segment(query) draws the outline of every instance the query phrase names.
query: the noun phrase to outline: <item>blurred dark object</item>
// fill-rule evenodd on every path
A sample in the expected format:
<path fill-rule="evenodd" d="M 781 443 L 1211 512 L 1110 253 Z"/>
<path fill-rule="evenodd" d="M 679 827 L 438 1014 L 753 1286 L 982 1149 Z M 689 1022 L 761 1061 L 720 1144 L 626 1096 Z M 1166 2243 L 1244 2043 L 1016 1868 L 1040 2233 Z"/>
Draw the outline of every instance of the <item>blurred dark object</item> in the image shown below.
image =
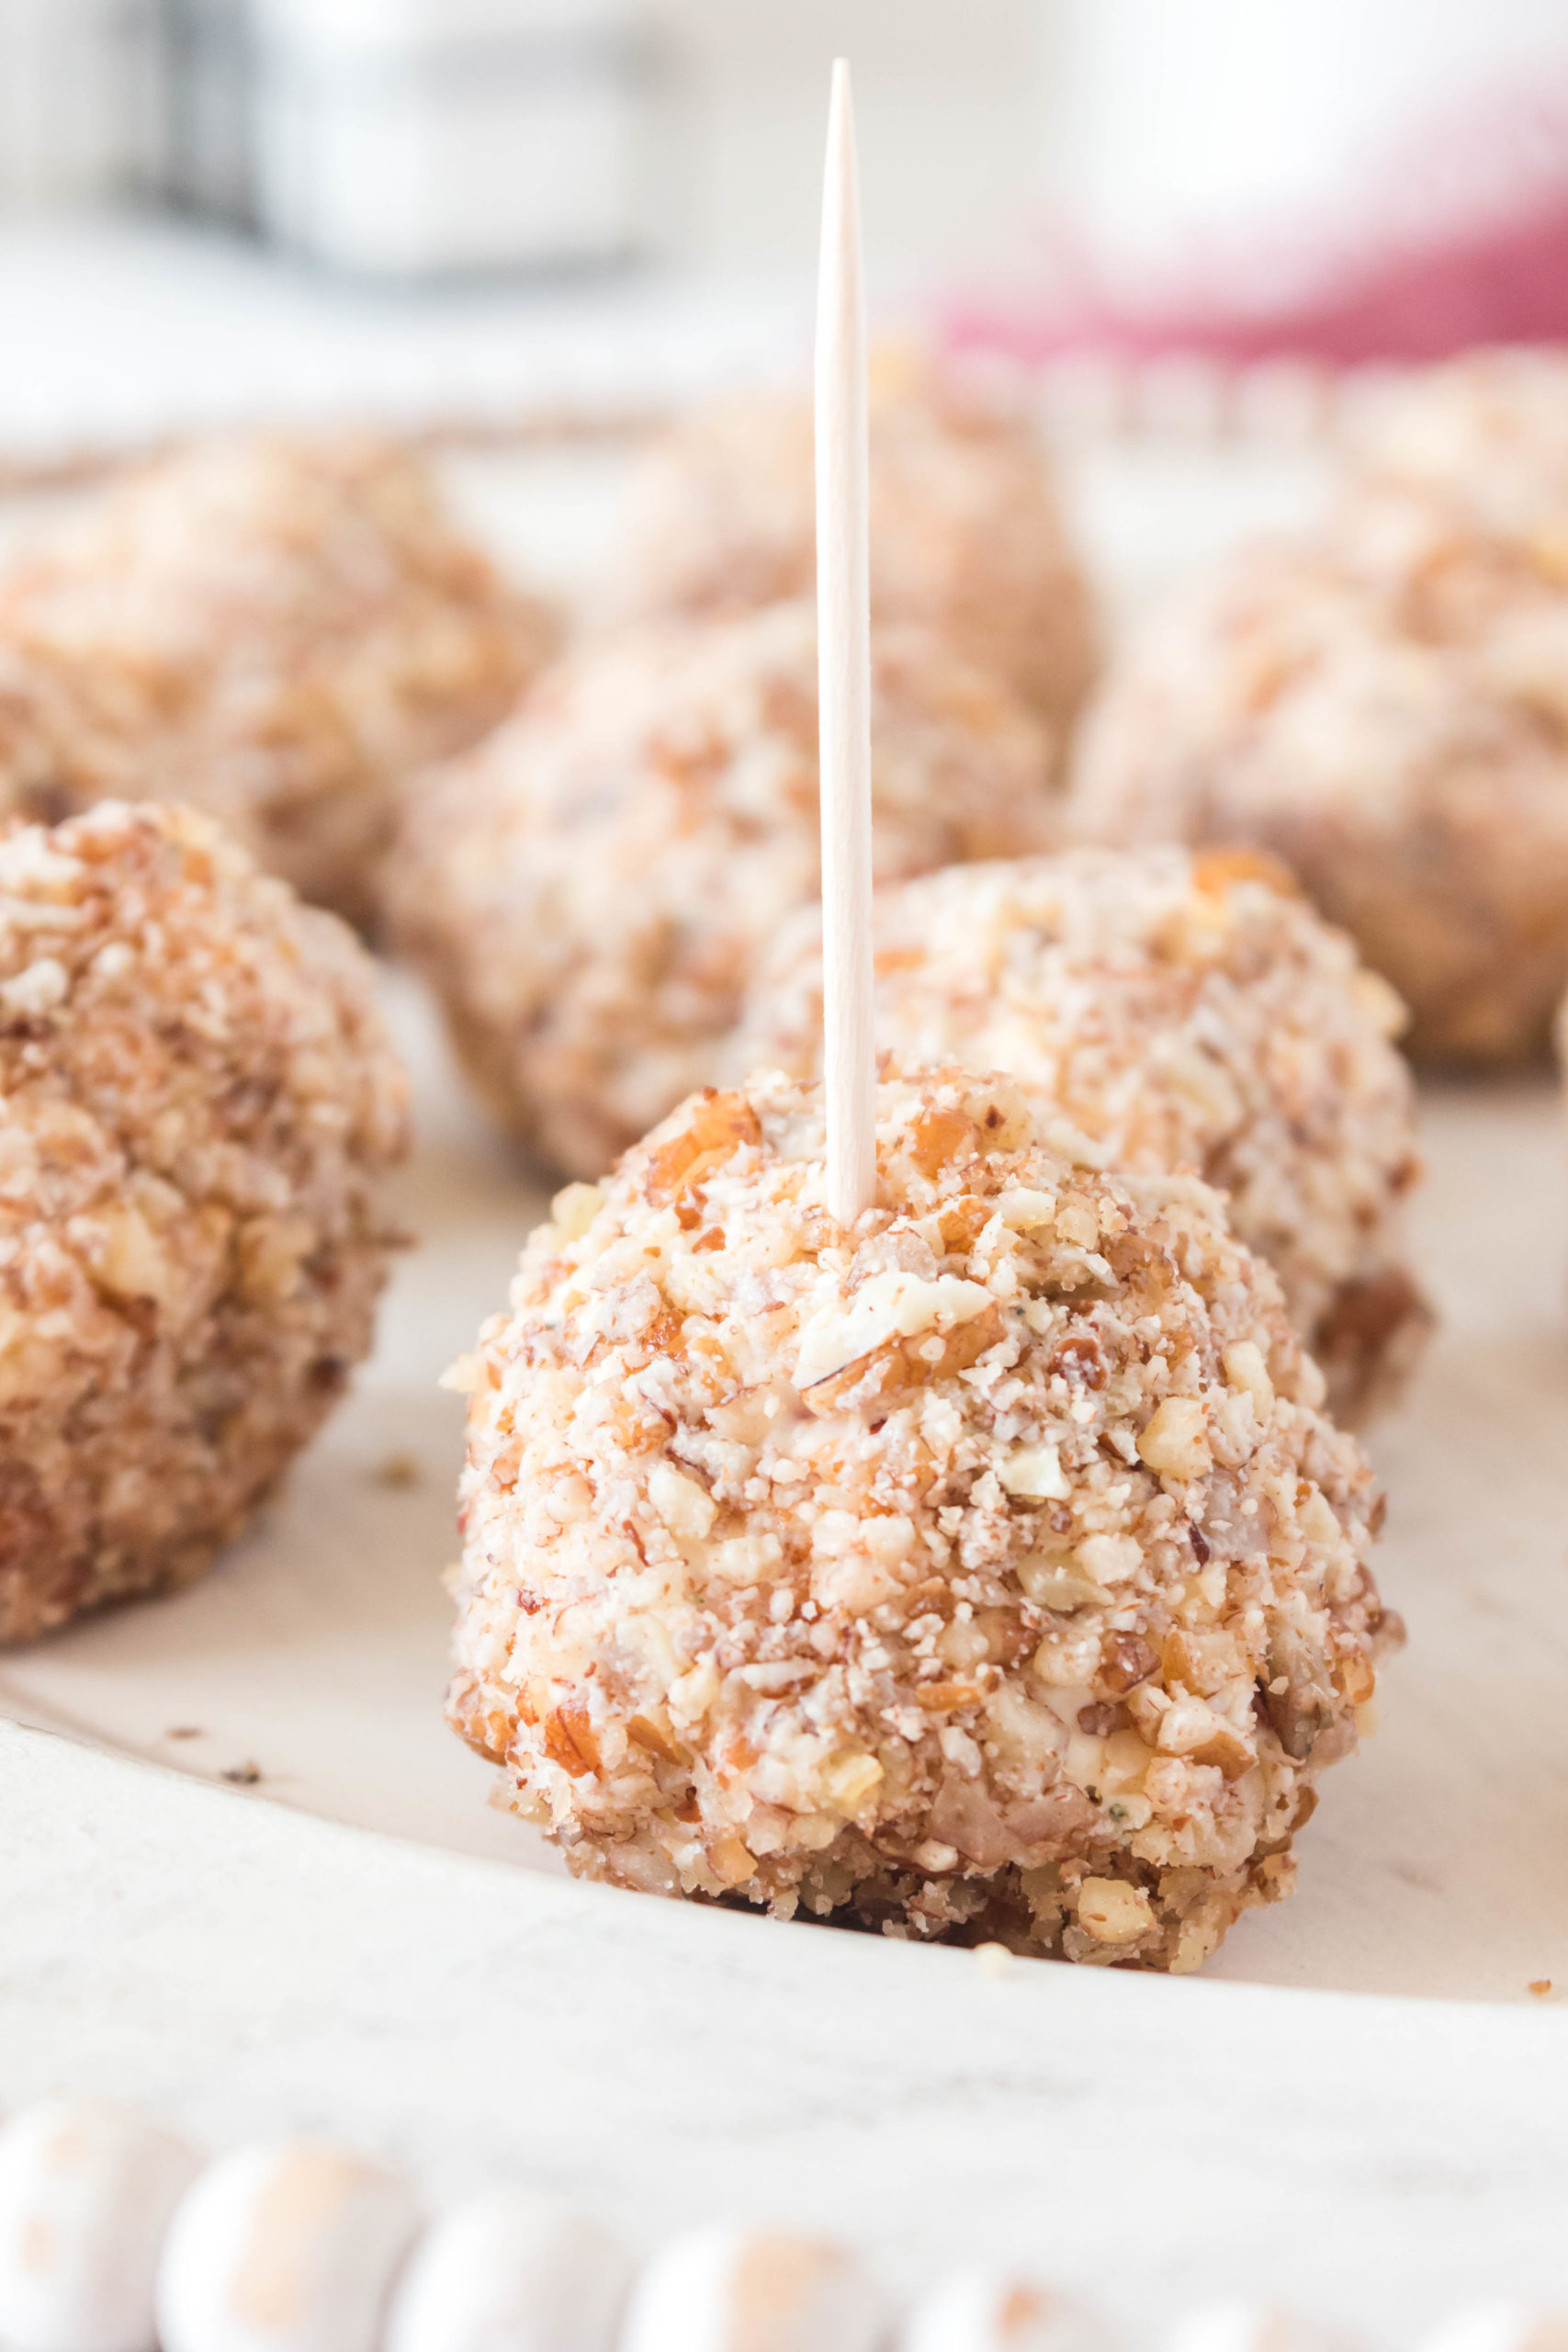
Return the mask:
<path fill-rule="evenodd" d="M 254 221 L 254 52 L 248 0 L 159 0 L 158 51 L 164 90 L 164 193 L 177 205 L 240 226 Z"/>
<path fill-rule="evenodd" d="M 155 182 L 160 173 L 162 97 L 152 28 L 156 0 L 0 0 L 0 207 L 37 211 L 65 205 L 97 205 L 119 199 Z"/>
<path fill-rule="evenodd" d="M 621 0 L 253 0 L 255 209 L 262 229 L 279 243 L 338 267 L 380 277 L 599 264 L 624 259 L 636 242 L 637 150 L 647 51 Z"/>
<path fill-rule="evenodd" d="M 603 264 L 626 258 L 636 247 L 651 51 L 624 0 L 161 0 L 160 51 L 166 92 L 166 193 L 179 205 L 258 233 L 331 267 L 379 278 Z"/>

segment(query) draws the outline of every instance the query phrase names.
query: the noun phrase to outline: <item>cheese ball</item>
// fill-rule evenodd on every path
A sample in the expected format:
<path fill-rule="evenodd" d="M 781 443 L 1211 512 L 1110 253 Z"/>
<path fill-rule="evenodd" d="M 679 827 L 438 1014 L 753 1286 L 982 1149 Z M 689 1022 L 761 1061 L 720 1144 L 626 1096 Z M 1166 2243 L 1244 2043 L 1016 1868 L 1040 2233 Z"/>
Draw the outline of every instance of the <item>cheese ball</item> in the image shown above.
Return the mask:
<path fill-rule="evenodd" d="M 1158 848 L 1139 853 L 1098 852 L 949 869 L 882 893 L 875 907 L 876 1041 L 908 1062 L 1007 1069 L 1043 1116 L 1061 1114 L 1100 1146 L 1109 1167 L 1143 1173 L 1192 1170 L 1225 1193 L 1237 1238 L 1275 1266 L 1294 1326 L 1325 1374 L 1336 1416 L 1357 1420 L 1397 1394 L 1431 1322 L 1408 1263 L 1403 1204 L 1419 1172 L 1413 1085 L 1393 1043 L 1404 1012 L 1385 983 L 1359 965 L 1350 942 L 1318 919 L 1282 872 L 1252 854 Z M 819 1071 L 822 1031 L 820 918 L 809 910 L 786 927 L 755 986 L 728 1057 L 735 1076 L 765 1065 L 804 1077 Z"/>
<path fill-rule="evenodd" d="M 1048 451 L 1029 422 L 944 398 L 907 395 L 874 401 L 870 430 L 871 586 L 874 623 L 912 619 L 934 628 L 978 666 L 991 669 L 1047 721 L 1061 742 L 1092 682 L 1099 662 L 1098 625 L 1089 587 L 1064 534 Z M 816 563 L 812 413 L 806 400 L 778 395 L 734 399 L 694 413 L 649 453 L 632 496 L 617 571 L 605 590 L 606 609 L 619 618 L 665 611 L 728 612 L 813 591 Z"/>
<path fill-rule="evenodd" d="M 180 801 L 206 808 L 303 895 L 366 923 L 374 916 L 375 870 L 410 770 L 465 747 L 503 717 L 554 643 L 554 621 L 540 605 L 507 590 L 442 512 L 429 470 L 408 448 L 365 435 L 308 439 L 262 435 L 196 446 L 135 475 L 43 541 L 0 579 L 0 812 L 52 821 L 107 797 Z"/>
<path fill-rule="evenodd" d="M 1234 1238 L 1216 1194 L 1192 1176 L 1111 1176 L 1061 1119 L 1045 1127 L 1011 1080 L 946 1070 L 892 1074 L 879 1086 L 877 1204 L 846 1230 L 826 1213 L 820 1090 L 775 1073 L 689 1099 L 599 1186 L 569 1186 L 525 1250 L 511 1303 L 450 1378 L 470 1394 L 452 1722 L 502 1773 L 509 1804 L 547 1828 L 577 1874 L 667 1894 L 724 1898 L 915 1936 L 990 1939 L 1068 1959 L 1187 1971 L 1200 1964 L 1242 1910 L 1289 1890 L 1292 1830 L 1308 1816 L 1322 1768 L 1352 1748 L 1381 1649 L 1392 1639 L 1366 1561 L 1380 1510 L 1361 1451 L 1322 1414 L 1323 1381 L 1287 1322 L 1274 1274 Z"/>
<path fill-rule="evenodd" d="M 14 828 L 0 844 L 0 1642 L 24 1641 L 97 1605 L 188 1582 L 237 1532 L 325 1417 L 368 1344 L 390 1238 L 376 1203 L 378 1181 L 406 1148 L 406 1082 L 377 1014 L 370 960 L 336 918 L 301 906 L 204 818 L 180 808 L 107 803 L 54 829 Z"/>
<path fill-rule="evenodd" d="M 1351 477 L 1358 486 L 1444 502 L 1486 534 L 1554 548 L 1560 562 L 1568 560 L 1568 356 L 1560 351 L 1515 349 L 1480 352 L 1416 375 L 1354 435 L 1349 453 Z"/>
<path fill-rule="evenodd" d="M 813 609 L 797 602 L 726 622 L 671 618 L 593 645 L 545 680 L 513 722 L 424 787 L 412 802 L 387 881 L 393 933 L 442 995 L 457 1048 L 495 1107 L 528 1146 L 566 1172 L 594 1176 L 714 1069 L 756 964 L 780 921 L 819 891 L 817 662 Z M 1042 846 L 1055 829 L 1043 733 L 1016 701 L 926 632 L 908 626 L 881 632 L 874 661 L 873 780 L 876 873 L 889 880 L 960 860 Z"/>
<path fill-rule="evenodd" d="M 1409 1051 L 1428 1063 L 1483 1066 L 1539 1058 L 1568 969 L 1568 540 L 1491 532 L 1458 504 L 1367 485 L 1314 535 L 1241 549 L 1177 602 L 1115 670 L 1079 738 L 1069 823 L 1081 837 L 1121 844 L 1163 840 L 1257 845 L 1287 861 L 1329 920 L 1344 926 L 1410 1007 Z"/>

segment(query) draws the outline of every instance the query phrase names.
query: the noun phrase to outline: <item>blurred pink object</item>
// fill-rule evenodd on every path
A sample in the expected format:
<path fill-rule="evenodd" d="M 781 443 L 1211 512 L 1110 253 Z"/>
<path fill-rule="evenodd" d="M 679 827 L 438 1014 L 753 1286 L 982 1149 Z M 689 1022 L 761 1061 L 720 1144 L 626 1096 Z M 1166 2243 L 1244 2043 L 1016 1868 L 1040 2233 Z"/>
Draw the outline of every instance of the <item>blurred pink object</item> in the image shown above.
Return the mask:
<path fill-rule="evenodd" d="M 1142 357 L 1176 352 L 1207 355 L 1235 364 L 1285 357 L 1334 365 L 1429 362 L 1478 344 L 1568 341 L 1568 71 L 1557 87 L 1518 94 L 1427 129 L 1358 200 L 1354 222 L 1298 220 L 1265 227 L 1256 237 L 1193 238 L 1188 258 L 1137 293 L 1119 288 L 1062 232 L 1052 241 L 1049 290 L 1037 295 L 951 298 L 943 311 L 945 339 L 956 352 L 997 352 L 1034 364 L 1084 350 Z"/>

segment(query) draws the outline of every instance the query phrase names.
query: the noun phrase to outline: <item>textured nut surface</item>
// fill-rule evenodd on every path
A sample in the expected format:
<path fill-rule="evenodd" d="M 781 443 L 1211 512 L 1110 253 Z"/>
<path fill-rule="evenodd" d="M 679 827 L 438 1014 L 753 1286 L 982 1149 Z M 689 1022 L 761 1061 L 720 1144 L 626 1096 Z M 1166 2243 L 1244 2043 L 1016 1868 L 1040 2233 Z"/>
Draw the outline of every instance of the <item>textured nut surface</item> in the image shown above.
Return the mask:
<path fill-rule="evenodd" d="M 876 1040 L 908 1062 L 1010 1070 L 1044 1115 L 1068 1119 L 1121 1170 L 1144 1174 L 1194 1170 L 1226 1193 L 1238 1236 L 1276 1267 L 1296 1327 L 1320 1362 L 1340 1418 L 1361 1419 L 1397 1393 L 1421 1347 L 1430 1318 L 1408 1264 L 1404 1205 L 1420 1172 L 1414 1089 L 1393 1038 L 1402 1017 L 1390 991 L 1265 860 L 1166 848 L 971 865 L 882 890 L 875 904 Z M 756 978 L 725 1061 L 731 1078 L 765 1066 L 815 1075 L 821 1052 L 820 921 L 814 910 L 791 920 Z M 1094 1249 L 1090 1215 L 1081 1203 L 1068 1208 L 1061 1238 Z M 1021 1190 L 1000 1213 L 1022 1231 L 1043 1214 Z M 1086 1358 L 1077 1375 L 1092 1384 L 1097 1368 Z"/>
<path fill-rule="evenodd" d="M 758 961 L 782 920 L 818 897 L 820 873 L 815 622 L 810 606 L 795 603 L 727 622 L 676 617 L 584 649 L 541 682 L 515 718 L 470 756 L 431 777 L 413 797 L 388 878 L 394 930 L 441 993 L 457 1046 L 498 1111 L 549 1161 L 594 1177 L 692 1087 L 709 1080 Z M 913 623 L 882 631 L 874 653 L 873 784 L 877 874 L 888 880 L 958 861 L 1043 846 L 1055 824 L 1043 733 L 1018 700 Z M 660 1182 L 690 1189 L 702 1181 L 694 1145 L 691 1164 L 669 1165 Z"/>
<path fill-rule="evenodd" d="M 452 1722 L 502 1767 L 508 1801 L 546 1826 L 576 1871 L 655 1891 L 738 1899 L 924 1936 L 976 1937 L 1091 1962 L 1193 1968 L 1244 1906 L 1286 1891 L 1292 1832 L 1322 1768 L 1348 1750 L 1385 1625 L 1367 1566 L 1374 1498 L 1364 1458 L 1318 1411 L 1321 1385 L 1289 1327 L 1272 1274 L 1235 1243 L 1215 1195 L 1190 1180 L 1150 1207 L 1134 1187 L 1053 1150 L 1012 1082 L 952 1071 L 887 1076 L 879 1091 L 878 1203 L 846 1234 L 824 1210 L 820 1094 L 776 1075 L 686 1102 L 623 1161 L 585 1228 L 543 1227 L 527 1248 L 509 1310 L 485 1328 L 471 1381 Z M 901 1354 L 892 1385 L 884 1347 L 856 1356 L 836 1378 L 830 1408 L 797 1382 L 804 1334 L 855 1315 L 855 1301 L 943 1295 L 947 1284 L 987 1294 L 976 1353 Z M 1254 1348 L 1269 1376 L 1268 1413 L 1225 1371 L 1235 1348 Z M 1179 1476 L 1156 1472 L 1139 1448 L 1152 1428 L 1180 1451 Z M 661 1170 L 704 1161 L 696 1193 L 671 1193 Z M 1022 1228 L 1001 1211 L 1024 1192 L 1038 1204 Z"/>
<path fill-rule="evenodd" d="M 1099 657 L 1098 630 L 1090 589 L 1065 538 L 1045 447 L 1028 423 L 942 397 L 922 398 L 907 389 L 874 400 L 870 442 L 872 603 L 874 624 L 914 619 L 1003 679 L 1063 737 L 1092 679 Z M 731 612 L 815 590 L 815 527 L 811 413 L 804 400 L 751 396 L 695 413 L 650 453 L 634 491 L 606 604 L 622 618 L 668 611 Z"/>
<path fill-rule="evenodd" d="M 1390 414 L 1325 524 L 1293 538 L 1244 547 L 1184 592 L 1114 668 L 1077 747 L 1073 820 L 1084 837 L 1122 842 L 1166 839 L 1256 845 L 1287 861 L 1325 915 L 1344 925 L 1411 1009 L 1411 1051 L 1434 1061 L 1483 1064 L 1539 1057 L 1568 973 L 1568 482 L 1562 417 L 1568 410 L 1568 361 L 1560 355 L 1496 355 L 1438 371 Z"/>
<path fill-rule="evenodd" d="M 195 446 L 138 474 L 33 549 L 0 580 L 0 806 L 50 821 L 106 797 L 186 801 L 220 819 L 259 859 L 309 896 L 363 922 L 374 910 L 373 865 L 388 837 L 401 781 L 415 766 L 461 749 L 502 717 L 552 646 L 556 624 L 540 605 L 507 590 L 443 513 L 431 477 L 412 451 L 368 435 L 262 435 Z"/>
<path fill-rule="evenodd" d="M 389 1244 L 377 1204 L 380 1180 L 406 1148 L 406 1081 L 378 1015 L 370 960 L 336 918 L 307 908 L 193 812 L 108 803 L 51 831 L 30 827 L 0 838 L 0 979 L 47 944 L 68 985 L 43 1012 L 0 1013 L 0 1641 L 31 1637 L 88 1607 L 192 1578 L 237 1530 L 326 1415 L 368 1342 Z"/>

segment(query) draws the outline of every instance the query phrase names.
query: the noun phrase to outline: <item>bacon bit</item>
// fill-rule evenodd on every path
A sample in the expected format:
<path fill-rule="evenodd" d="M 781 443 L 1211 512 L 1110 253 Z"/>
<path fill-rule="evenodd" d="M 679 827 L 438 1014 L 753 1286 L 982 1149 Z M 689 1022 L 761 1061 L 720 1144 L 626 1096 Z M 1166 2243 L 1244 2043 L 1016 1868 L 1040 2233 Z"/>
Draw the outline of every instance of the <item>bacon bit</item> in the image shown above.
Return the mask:
<path fill-rule="evenodd" d="M 585 1710 L 579 1702 L 569 1702 L 550 1713 L 546 1719 L 542 1741 L 548 1758 L 575 1779 L 601 1769 L 600 1748 Z"/>
<path fill-rule="evenodd" d="M 1303 894 L 1294 876 L 1282 862 L 1262 851 L 1239 847 L 1208 850 L 1193 859 L 1192 885 L 1201 895 L 1220 897 L 1239 882 L 1260 881 L 1280 897 L 1300 899 Z"/>
<path fill-rule="evenodd" d="M 640 1347 L 648 1351 L 648 1361 L 681 1355 L 683 1344 L 684 1317 L 667 1304 L 657 1312 L 652 1322 L 641 1336 Z"/>
<path fill-rule="evenodd" d="M 1149 1644 L 1137 1635 L 1123 1632 L 1113 1632 L 1107 1635 L 1101 1646 L 1101 1662 L 1099 1679 L 1109 1690 L 1120 1697 L 1149 1679 L 1160 1662 Z"/>
<path fill-rule="evenodd" d="M 861 1409 L 967 1369 L 1003 1336 L 1002 1310 L 994 1302 L 976 1316 L 943 1335 L 928 1329 L 910 1337 L 896 1337 L 802 1392 L 802 1402 L 814 1417 L 828 1415 L 851 1403 Z M 919 1351 L 935 1339 L 941 1339 L 942 1351 L 935 1360 L 928 1359 Z"/>
<path fill-rule="evenodd" d="M 483 1704 L 482 1687 L 471 1674 L 462 1674 L 454 1680 L 447 1698 L 446 1718 L 469 1747 L 487 1760 L 499 1765 L 506 1759 L 513 1732 L 513 1722 L 504 1712 Z"/>
<path fill-rule="evenodd" d="M 967 1115 L 958 1109 L 938 1107 L 922 1114 L 909 1127 L 908 1155 L 921 1173 L 933 1178 L 942 1169 L 963 1153 L 976 1148 L 978 1132 Z"/>
<path fill-rule="evenodd" d="M 757 1143 L 761 1137 L 760 1121 L 744 1094 L 706 1090 L 699 1099 L 691 1125 L 659 1147 L 649 1158 L 644 1180 L 648 1199 L 656 1203 L 673 1201 L 687 1193 L 744 1145 Z"/>
<path fill-rule="evenodd" d="M 1076 1334 L 1064 1341 L 1049 1360 L 1048 1370 L 1052 1374 L 1059 1374 L 1069 1381 L 1096 1392 L 1105 1388 L 1108 1376 L 1106 1366 L 1097 1340 L 1091 1334 Z"/>
<path fill-rule="evenodd" d="M 640 1713 L 630 1718 L 626 1726 L 628 1736 L 641 1747 L 671 1762 L 683 1762 L 687 1760 L 686 1753 L 673 1736 L 650 1718 Z"/>
<path fill-rule="evenodd" d="M 915 1694 L 919 1706 L 930 1712 L 942 1712 L 980 1703 L 983 1692 L 973 1684 L 955 1681 L 927 1684 L 919 1688 Z"/>
<path fill-rule="evenodd" d="M 723 1248 L 725 1239 L 723 1229 L 716 1225 L 704 1231 L 692 1246 L 694 1252 L 711 1252 Z"/>
<path fill-rule="evenodd" d="M 1373 1696 L 1376 1684 L 1375 1672 L 1364 1655 L 1359 1652 L 1348 1652 L 1336 1659 L 1331 1669 L 1333 1679 L 1350 1705 L 1360 1705 Z"/>
<path fill-rule="evenodd" d="M 938 1220 L 943 1249 L 953 1254 L 967 1254 L 993 1213 L 992 1204 L 977 1197 L 966 1195 L 943 1206 Z"/>
<path fill-rule="evenodd" d="M 1247 1741 L 1229 1724 L 1223 1723 L 1202 1746 L 1190 1752 L 1190 1761 L 1218 1767 L 1227 1782 L 1242 1778 L 1258 1759 Z"/>
<path fill-rule="evenodd" d="M 756 1874 L 756 1860 L 739 1836 L 732 1831 L 726 1831 L 708 1848 L 708 1860 L 716 1875 L 728 1884 L 740 1884 Z"/>

